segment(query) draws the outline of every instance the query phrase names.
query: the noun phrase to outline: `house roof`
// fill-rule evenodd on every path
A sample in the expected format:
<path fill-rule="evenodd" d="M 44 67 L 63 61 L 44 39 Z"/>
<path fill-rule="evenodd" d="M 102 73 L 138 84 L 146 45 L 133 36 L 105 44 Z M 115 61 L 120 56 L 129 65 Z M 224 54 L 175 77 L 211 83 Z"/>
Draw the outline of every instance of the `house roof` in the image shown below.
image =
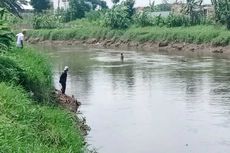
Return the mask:
<path fill-rule="evenodd" d="M 18 2 L 22 9 L 25 10 L 34 10 L 34 9 L 30 4 L 30 0 L 26 0 L 28 3 L 26 5 L 19 2 Z"/>

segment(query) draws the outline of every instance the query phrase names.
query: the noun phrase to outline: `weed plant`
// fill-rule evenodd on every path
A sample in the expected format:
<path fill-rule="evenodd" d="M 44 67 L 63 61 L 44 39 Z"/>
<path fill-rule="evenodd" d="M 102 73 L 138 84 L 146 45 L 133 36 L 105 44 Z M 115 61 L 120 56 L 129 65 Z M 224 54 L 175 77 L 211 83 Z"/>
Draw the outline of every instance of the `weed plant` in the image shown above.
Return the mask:
<path fill-rule="evenodd" d="M 216 46 L 222 46 L 230 44 L 230 32 L 223 27 L 219 26 L 207 25 L 201 25 L 185 27 L 171 27 L 162 26 L 164 27 L 156 26 L 150 26 L 142 27 L 132 26 L 129 28 L 124 30 L 112 29 L 95 25 L 85 20 L 80 20 L 75 22 L 75 27 L 62 29 L 48 30 L 42 29 L 44 30 L 37 30 L 29 32 L 29 36 L 35 38 L 39 38 L 47 40 L 81 40 L 90 39 L 94 38 L 100 40 L 109 39 L 114 40 L 137 41 L 137 42 L 156 41 L 184 42 L 197 44 L 204 43 L 208 43 L 212 44 Z"/>
<path fill-rule="evenodd" d="M 17 84 L 22 85 L 26 79 L 25 71 L 21 68 L 20 68 L 16 62 L 11 59 L 7 57 L 0 56 L 0 82 L 9 82 L 17 85 L 19 85 Z"/>
<path fill-rule="evenodd" d="M 27 152 L 42 153 L 48 152 L 57 153 L 64 152 L 81 153 L 83 146 L 83 139 L 79 131 L 76 127 L 76 122 L 73 118 L 71 114 L 64 110 L 56 106 L 46 105 L 39 105 L 31 101 L 24 89 L 18 86 L 11 85 L 7 83 L 2 82 L 0 85 L 0 138 L 0 152 L 5 153 L 14 153 L 12 152 L 23 153 Z"/>
<path fill-rule="evenodd" d="M 19 77 L 19 84 L 23 86 L 26 90 L 33 93 L 34 94 L 34 98 L 38 101 L 50 101 L 50 94 L 52 91 L 52 77 L 51 66 L 48 62 L 48 59 L 39 53 L 27 48 L 28 49 L 21 49 L 13 48 L 7 55 L 10 59 L 14 61 L 15 65 L 16 65 L 20 66 L 20 69 L 16 69 L 17 67 L 15 68 L 15 74 L 19 73 L 19 74 L 23 73 L 23 81 L 21 81 Z M 14 76 L 14 72 L 14 71 L 10 71 L 13 73 L 12 76 Z"/>

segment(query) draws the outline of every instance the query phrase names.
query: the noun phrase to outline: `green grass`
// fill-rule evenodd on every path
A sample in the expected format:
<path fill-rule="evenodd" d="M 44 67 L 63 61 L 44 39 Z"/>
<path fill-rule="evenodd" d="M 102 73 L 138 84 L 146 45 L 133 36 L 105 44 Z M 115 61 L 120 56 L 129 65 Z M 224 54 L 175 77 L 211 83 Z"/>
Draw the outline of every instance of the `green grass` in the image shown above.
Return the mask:
<path fill-rule="evenodd" d="M 9 52 L 6 56 L 12 60 L 12 62 L 16 63 L 20 68 L 23 73 L 23 81 L 20 82 L 20 86 L 21 84 L 26 90 L 30 92 L 31 90 L 34 94 L 34 98 L 38 101 L 50 101 L 50 94 L 53 87 L 52 77 L 51 66 L 49 62 L 48 61 L 49 59 L 43 55 L 29 48 L 23 49 L 23 50 L 15 48 Z"/>
<path fill-rule="evenodd" d="M 33 102 L 29 99 L 27 94 L 22 88 L 4 83 L 0 83 L 0 149 L 0 153 L 11 153 L 16 152 L 20 153 L 31 152 L 42 153 L 51 152 L 49 153 L 74 152 L 78 153 L 82 152 L 83 142 L 80 133 L 77 129 L 75 124 L 76 124 L 71 114 L 70 114 L 58 107 L 49 105 L 39 105 Z"/>
<path fill-rule="evenodd" d="M 137 27 L 133 26 L 128 29 L 124 30 L 115 30 L 100 26 L 96 24 L 88 22 L 84 20 L 77 20 L 79 21 L 72 22 L 70 27 L 62 29 L 47 30 L 43 29 L 39 30 L 32 30 L 28 32 L 29 37 L 37 38 L 41 38 L 43 40 L 82 40 L 94 38 L 100 40 L 108 39 L 128 41 L 144 42 L 149 41 L 161 41 L 180 42 L 197 43 L 195 44 L 205 43 L 209 43 L 218 46 L 222 46 L 230 44 L 230 32 L 223 27 L 219 26 L 208 25 L 204 25 L 185 27 L 178 27 L 172 28 L 152 26 L 148 27 Z"/>
<path fill-rule="evenodd" d="M 73 153 L 83 153 L 84 141 L 80 131 L 77 126 L 78 122 L 74 115 L 55 104 L 51 92 L 53 88 L 51 68 L 47 58 L 31 49 L 18 49 L 14 48 L 5 54 L 0 56 L 0 113 L 0 153 L 24 153 L 28 152 L 39 153 L 60 153 L 64 152 Z M 31 98 L 30 92 L 32 91 L 35 95 Z"/>

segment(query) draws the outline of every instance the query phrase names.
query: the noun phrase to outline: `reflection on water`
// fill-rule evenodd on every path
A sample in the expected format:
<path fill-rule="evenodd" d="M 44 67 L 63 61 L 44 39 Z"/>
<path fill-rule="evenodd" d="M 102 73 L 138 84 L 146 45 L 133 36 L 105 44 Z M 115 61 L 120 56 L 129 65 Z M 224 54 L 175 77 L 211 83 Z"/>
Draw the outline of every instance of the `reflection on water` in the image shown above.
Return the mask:
<path fill-rule="evenodd" d="M 140 51 L 119 51 L 107 49 L 94 49 L 79 47 L 65 47 L 59 48 L 46 46 L 47 52 L 52 58 L 54 63 L 55 83 L 58 89 L 58 79 L 61 72 L 66 64 L 70 67 L 67 86 L 67 93 L 75 95 L 82 103 L 81 110 L 86 117 L 88 123 L 92 129 L 87 139 L 90 144 L 98 149 L 99 153 L 206 153 L 228 153 L 230 146 L 230 62 L 228 59 L 208 56 L 171 55 Z M 125 59 L 123 63 L 120 58 L 120 52 L 124 52 Z"/>

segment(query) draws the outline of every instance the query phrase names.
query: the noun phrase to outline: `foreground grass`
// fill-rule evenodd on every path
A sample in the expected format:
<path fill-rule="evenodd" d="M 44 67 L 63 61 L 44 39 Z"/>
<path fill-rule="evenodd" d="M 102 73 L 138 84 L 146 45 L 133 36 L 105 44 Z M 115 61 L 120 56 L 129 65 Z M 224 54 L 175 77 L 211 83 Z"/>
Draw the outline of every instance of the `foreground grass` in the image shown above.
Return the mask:
<path fill-rule="evenodd" d="M 188 27 L 177 27 L 173 28 L 161 27 L 137 27 L 133 26 L 128 29 L 124 30 L 114 30 L 91 23 L 84 20 L 80 20 L 75 22 L 71 28 L 59 29 L 48 30 L 48 29 L 37 30 L 33 30 L 29 32 L 29 37 L 38 38 L 45 40 L 82 40 L 94 38 L 100 40 L 108 39 L 126 41 L 144 42 L 149 41 L 161 41 L 180 42 L 197 43 L 195 44 L 206 43 L 210 43 L 214 45 L 219 46 L 229 45 L 230 41 L 230 31 L 228 31 L 223 27 L 219 26 L 207 25 L 194 26 Z"/>
<path fill-rule="evenodd" d="M 28 91 L 32 91 L 34 95 L 34 98 L 38 101 L 50 101 L 50 95 L 52 91 L 53 85 L 51 67 L 48 57 L 46 57 L 43 55 L 30 48 L 26 48 L 22 50 L 21 49 L 13 48 L 7 55 L 7 57 L 14 61 L 21 68 L 24 75 L 23 82 L 19 83 Z"/>
<path fill-rule="evenodd" d="M 83 138 L 81 135 L 80 131 L 77 127 L 78 122 L 72 114 L 52 103 L 52 98 L 49 98 L 52 84 L 52 80 L 50 68 L 43 56 L 28 49 L 24 50 L 13 49 L 10 53 L 0 57 L 0 92 L 0 153 L 9 153 L 13 152 L 22 153 L 28 152 L 39 153 L 61 153 L 68 152 L 79 153 L 83 152 L 84 145 L 83 144 Z M 34 93 L 33 98 L 31 98 L 30 92 Z M 48 92 L 43 95 L 43 93 Z"/>
<path fill-rule="evenodd" d="M 82 145 L 82 138 L 80 135 L 79 131 L 76 130 L 75 122 L 69 113 L 55 106 L 41 105 L 36 104 L 29 99 L 27 94 L 22 88 L 9 85 L 5 83 L 0 83 L 0 106 L 0 152 L 6 153 L 15 152 L 41 152 L 39 153 L 48 152 L 81 152 Z"/>

